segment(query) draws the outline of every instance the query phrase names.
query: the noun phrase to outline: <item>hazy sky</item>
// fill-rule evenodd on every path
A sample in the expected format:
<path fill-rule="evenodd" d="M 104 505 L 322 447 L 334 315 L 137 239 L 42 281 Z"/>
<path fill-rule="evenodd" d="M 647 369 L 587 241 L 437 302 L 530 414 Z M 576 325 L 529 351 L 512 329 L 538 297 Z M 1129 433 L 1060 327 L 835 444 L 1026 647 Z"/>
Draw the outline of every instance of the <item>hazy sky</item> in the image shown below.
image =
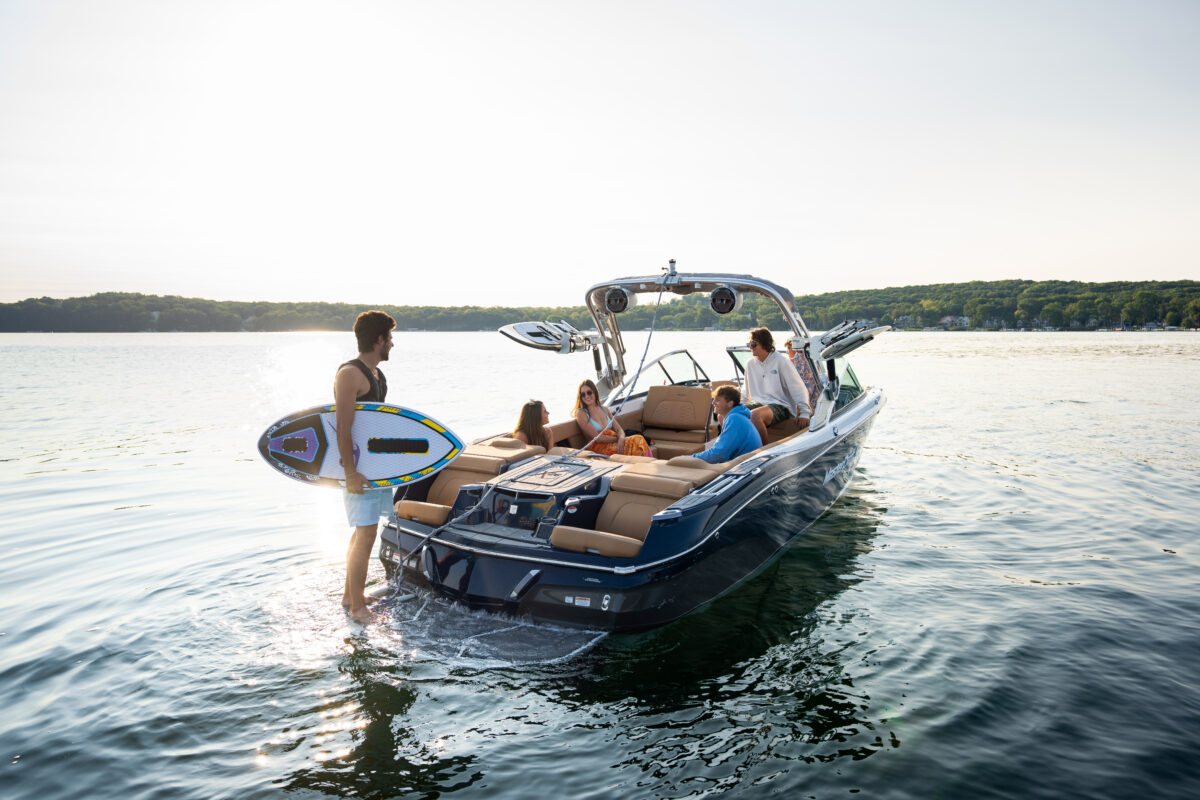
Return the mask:
<path fill-rule="evenodd" d="M 577 304 L 587 286 L 604 278 L 659 271 L 673 256 L 682 270 L 754 272 L 800 293 L 921 283 L 1011 278 L 1099 280 L 1200 278 L 1200 2 L 1193 0 L 770 2 L 504 0 L 403 2 L 0 0 L 0 300 L 124 291 L 236 299 L 348 301 L 369 304 Z"/>

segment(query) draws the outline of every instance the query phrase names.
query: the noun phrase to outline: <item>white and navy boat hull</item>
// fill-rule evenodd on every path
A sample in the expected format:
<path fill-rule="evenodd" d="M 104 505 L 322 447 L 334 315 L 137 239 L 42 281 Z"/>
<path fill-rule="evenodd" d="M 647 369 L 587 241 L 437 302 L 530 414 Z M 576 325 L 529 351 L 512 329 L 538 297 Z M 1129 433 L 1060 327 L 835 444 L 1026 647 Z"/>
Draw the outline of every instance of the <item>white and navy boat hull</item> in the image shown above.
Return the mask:
<path fill-rule="evenodd" d="M 761 571 L 833 504 L 850 483 L 875 416 L 883 403 L 882 391 L 872 390 L 842 410 L 822 431 L 816 431 L 750 459 L 656 515 L 641 551 L 635 558 L 619 559 L 583 553 L 546 551 L 532 531 L 528 545 L 480 534 L 478 517 L 439 530 L 408 520 L 393 520 L 384 530 L 380 557 L 390 574 L 402 569 L 405 582 L 471 607 L 562 625 L 618 632 L 638 631 L 663 625 L 705 606 Z M 467 511 L 478 496 L 464 490 L 451 515 Z"/>

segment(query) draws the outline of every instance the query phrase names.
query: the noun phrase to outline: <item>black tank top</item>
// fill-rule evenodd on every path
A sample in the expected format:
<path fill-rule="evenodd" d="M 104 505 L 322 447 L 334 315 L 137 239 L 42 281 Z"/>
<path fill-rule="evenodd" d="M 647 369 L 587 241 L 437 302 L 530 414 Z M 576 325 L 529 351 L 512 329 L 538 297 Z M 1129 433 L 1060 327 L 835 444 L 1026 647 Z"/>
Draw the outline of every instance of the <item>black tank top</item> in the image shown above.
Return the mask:
<path fill-rule="evenodd" d="M 356 398 L 359 402 L 384 402 L 387 394 L 387 383 L 386 378 L 382 371 L 378 369 L 378 380 L 362 360 L 357 358 L 350 361 L 344 362 L 339 368 L 347 366 L 357 367 L 368 379 L 370 387 L 367 393 Z"/>

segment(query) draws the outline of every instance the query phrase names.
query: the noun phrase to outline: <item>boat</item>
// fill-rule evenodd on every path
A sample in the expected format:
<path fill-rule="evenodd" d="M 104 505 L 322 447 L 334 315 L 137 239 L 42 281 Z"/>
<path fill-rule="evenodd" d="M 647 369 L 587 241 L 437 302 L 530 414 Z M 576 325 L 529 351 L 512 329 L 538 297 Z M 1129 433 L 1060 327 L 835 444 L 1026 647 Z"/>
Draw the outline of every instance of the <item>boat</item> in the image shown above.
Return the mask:
<path fill-rule="evenodd" d="M 591 352 L 603 402 L 628 432 L 641 432 L 652 444 L 653 457 L 603 456 L 581 449 L 588 441 L 573 418 L 550 424 L 554 442 L 549 451 L 500 434 L 473 441 L 447 468 L 397 490 L 396 513 L 382 529 L 379 556 L 389 577 L 465 606 L 556 625 L 614 632 L 633 632 L 662 626 L 707 605 L 760 572 L 830 507 L 849 486 L 873 422 L 886 401 L 883 390 L 863 385 L 844 357 L 891 328 L 850 320 L 824 333 L 810 334 L 787 288 L 751 275 L 679 273 L 673 260 L 660 275 L 619 278 L 591 286 L 585 298 L 596 331 L 583 332 L 566 322 L 531 322 L 505 326 L 499 332 L 517 342 L 555 355 Z M 718 435 L 710 404 L 713 387 L 743 382 L 750 351 L 744 344 L 727 347 L 732 374 L 713 380 L 686 349 L 674 350 L 629 369 L 619 323 L 621 315 L 646 295 L 660 303 L 664 294 L 706 293 L 715 315 L 734 313 L 746 295 L 757 294 L 775 303 L 795 342 L 804 341 L 820 385 L 809 427 L 804 431 L 791 419 L 771 427 L 764 447 L 723 464 L 709 464 L 692 456 Z"/>

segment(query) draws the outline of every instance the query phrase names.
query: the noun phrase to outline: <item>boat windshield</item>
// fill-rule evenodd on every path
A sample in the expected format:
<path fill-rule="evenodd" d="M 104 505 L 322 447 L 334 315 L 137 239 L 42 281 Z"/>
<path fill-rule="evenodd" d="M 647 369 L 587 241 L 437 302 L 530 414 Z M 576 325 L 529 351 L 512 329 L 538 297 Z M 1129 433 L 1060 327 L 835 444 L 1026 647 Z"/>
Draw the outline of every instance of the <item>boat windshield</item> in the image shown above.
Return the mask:
<path fill-rule="evenodd" d="M 744 345 L 728 346 L 726 350 L 734 363 L 736 378 L 740 380 L 744 377 L 746 366 L 750 358 L 752 357 L 748 347 Z"/>
<path fill-rule="evenodd" d="M 679 350 L 665 354 L 644 367 L 639 374 L 612 392 L 609 397 L 617 397 L 622 395 L 631 384 L 635 393 L 644 393 L 650 385 L 708 385 L 709 379 L 703 369 L 687 350 Z"/>
<path fill-rule="evenodd" d="M 839 392 L 834 409 L 835 414 L 863 393 L 864 388 L 846 359 L 837 359 L 834 364 L 839 381 L 838 387 Z"/>

